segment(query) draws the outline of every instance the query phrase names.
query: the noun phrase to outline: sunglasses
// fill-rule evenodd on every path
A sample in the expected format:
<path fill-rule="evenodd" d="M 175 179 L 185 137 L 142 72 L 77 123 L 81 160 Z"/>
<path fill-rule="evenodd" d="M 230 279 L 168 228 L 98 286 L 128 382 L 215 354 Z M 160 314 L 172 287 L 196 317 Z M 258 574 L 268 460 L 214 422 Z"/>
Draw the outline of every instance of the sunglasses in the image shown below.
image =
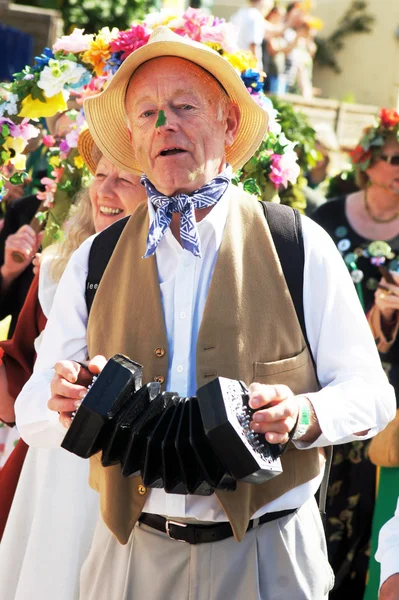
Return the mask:
<path fill-rule="evenodd" d="M 391 165 L 395 166 L 399 166 L 399 155 L 380 155 L 379 158 L 384 161 Z"/>

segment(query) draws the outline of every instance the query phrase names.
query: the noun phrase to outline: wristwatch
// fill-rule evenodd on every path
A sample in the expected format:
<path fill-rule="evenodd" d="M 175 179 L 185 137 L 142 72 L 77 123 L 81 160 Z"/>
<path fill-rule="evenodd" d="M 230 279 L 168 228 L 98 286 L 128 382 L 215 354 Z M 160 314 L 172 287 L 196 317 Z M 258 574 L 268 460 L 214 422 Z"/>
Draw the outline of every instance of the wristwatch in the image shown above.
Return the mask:
<path fill-rule="evenodd" d="M 290 436 L 292 441 L 296 441 L 306 434 L 311 424 L 311 409 L 309 401 L 305 396 L 299 396 L 299 412 L 297 422 L 294 428 L 293 436 Z"/>

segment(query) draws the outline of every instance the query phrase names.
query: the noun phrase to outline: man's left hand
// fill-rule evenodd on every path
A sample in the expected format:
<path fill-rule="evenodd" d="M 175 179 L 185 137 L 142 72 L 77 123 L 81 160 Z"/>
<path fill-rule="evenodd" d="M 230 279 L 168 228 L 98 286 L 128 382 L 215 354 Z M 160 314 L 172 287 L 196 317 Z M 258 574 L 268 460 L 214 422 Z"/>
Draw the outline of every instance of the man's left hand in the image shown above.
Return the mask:
<path fill-rule="evenodd" d="M 251 428 L 257 433 L 264 433 L 267 441 L 274 444 L 283 444 L 289 441 L 289 434 L 296 424 L 299 412 L 299 400 L 288 386 L 284 385 L 266 385 L 258 383 L 252 383 L 249 387 L 249 406 L 257 411 L 253 416 L 253 420 L 250 424 Z M 268 407 L 264 410 L 256 410 L 262 407 Z"/>

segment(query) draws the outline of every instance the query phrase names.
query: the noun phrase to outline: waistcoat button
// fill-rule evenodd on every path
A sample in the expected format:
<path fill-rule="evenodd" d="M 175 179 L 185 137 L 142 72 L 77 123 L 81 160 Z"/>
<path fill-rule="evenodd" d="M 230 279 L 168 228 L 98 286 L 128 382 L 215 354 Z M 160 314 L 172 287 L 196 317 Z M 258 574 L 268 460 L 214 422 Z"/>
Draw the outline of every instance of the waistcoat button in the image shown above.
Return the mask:
<path fill-rule="evenodd" d="M 145 495 L 147 490 L 145 486 L 143 485 L 139 485 L 137 489 L 140 496 L 141 495 Z"/>
<path fill-rule="evenodd" d="M 157 383 L 163 384 L 165 380 L 165 377 L 161 375 L 159 375 L 154 377 L 154 382 L 159 382 Z"/>
<path fill-rule="evenodd" d="M 160 347 L 157 347 L 154 352 L 156 357 L 162 358 L 165 354 L 165 349 Z"/>

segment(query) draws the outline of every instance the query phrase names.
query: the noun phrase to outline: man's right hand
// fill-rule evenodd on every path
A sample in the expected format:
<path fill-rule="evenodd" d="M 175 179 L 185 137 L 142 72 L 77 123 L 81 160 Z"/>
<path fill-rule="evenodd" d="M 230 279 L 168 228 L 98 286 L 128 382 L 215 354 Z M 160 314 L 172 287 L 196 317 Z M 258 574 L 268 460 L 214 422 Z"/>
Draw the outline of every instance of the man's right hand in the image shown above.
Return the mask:
<path fill-rule="evenodd" d="M 94 375 L 100 373 L 107 361 L 104 356 L 98 355 L 92 358 L 86 368 L 74 361 L 67 360 L 57 362 L 54 368 L 55 373 L 51 383 L 51 397 L 48 403 L 48 408 L 59 413 L 59 419 L 65 428 L 69 427 L 72 421 L 72 413 L 78 409 L 85 395 Z"/>

